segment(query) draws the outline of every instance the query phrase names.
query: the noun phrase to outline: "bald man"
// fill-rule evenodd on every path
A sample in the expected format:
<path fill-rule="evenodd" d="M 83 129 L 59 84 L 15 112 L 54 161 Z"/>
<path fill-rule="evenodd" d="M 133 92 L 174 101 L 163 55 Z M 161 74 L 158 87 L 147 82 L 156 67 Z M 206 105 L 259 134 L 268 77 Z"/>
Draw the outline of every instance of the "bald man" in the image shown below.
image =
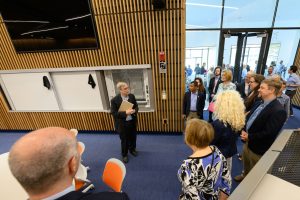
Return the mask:
<path fill-rule="evenodd" d="M 80 158 L 77 146 L 77 141 L 74 134 L 70 131 L 66 129 L 57 127 L 50 127 L 31 132 L 20 138 L 12 147 L 9 154 L 9 166 L 13 174 L 28 194 L 30 200 L 46 199 L 49 200 L 80 200 L 91 200 L 95 199 L 104 200 L 109 199 L 128 200 L 128 196 L 124 193 L 104 192 L 92 194 L 87 194 L 80 191 L 75 191 L 75 187 L 71 184 L 78 169 Z"/>

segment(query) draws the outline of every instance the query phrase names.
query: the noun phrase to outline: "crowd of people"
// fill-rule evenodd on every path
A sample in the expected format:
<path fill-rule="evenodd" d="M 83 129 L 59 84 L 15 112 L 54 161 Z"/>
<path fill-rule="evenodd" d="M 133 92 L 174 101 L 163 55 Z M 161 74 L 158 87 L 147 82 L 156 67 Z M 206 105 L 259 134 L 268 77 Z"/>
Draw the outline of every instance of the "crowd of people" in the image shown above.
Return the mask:
<path fill-rule="evenodd" d="M 187 121 L 184 133 L 185 143 L 194 151 L 181 165 L 178 171 L 178 178 L 182 186 L 182 193 L 179 199 L 227 199 L 230 194 L 232 181 L 231 177 L 232 163 L 232 157 L 237 154 L 236 138 L 239 136 L 244 143 L 242 152 L 243 170 L 240 175 L 233 178 L 237 181 L 242 181 L 273 143 L 289 116 L 293 115 L 291 100 L 300 84 L 300 77 L 296 74 L 297 66 L 291 66 L 288 71 L 290 75 L 286 81 L 279 75 L 269 74 L 265 77 L 251 71 L 247 72 L 242 83 L 236 84 L 232 83 L 232 71 L 216 67 L 209 82 L 208 93 L 201 77 L 196 77 L 189 85 L 189 91 L 185 93 L 183 103 L 183 119 Z M 8 161 L 12 173 L 27 192 L 30 200 L 41 199 L 56 199 L 60 200 L 67 199 L 116 199 L 125 200 L 129 199 L 126 193 L 108 192 L 92 193 L 84 193 L 76 191 L 72 183 L 80 162 L 80 157 L 78 145 L 76 138 L 72 132 L 66 129 L 57 127 L 49 127 L 30 132 L 19 139 L 11 148 Z M 134 95 L 130 93 L 128 83 L 120 82 L 116 85 L 120 93 L 111 100 L 111 110 L 115 123 L 115 128 L 120 137 L 122 158 L 124 163 L 129 163 L 128 152 L 135 157 L 139 154 L 136 149 L 136 134 L 137 114 L 139 109 Z M 205 122 L 203 113 L 207 94 L 212 108 L 209 112 L 209 118 Z M 124 108 L 123 101 L 127 102 Z"/>
<path fill-rule="evenodd" d="M 234 177 L 234 181 L 241 182 L 273 143 L 287 119 L 293 114 L 292 110 L 291 101 L 296 92 L 296 88 L 300 86 L 300 80 L 296 72 L 298 70 L 297 66 L 291 66 L 288 71 L 290 75 L 286 81 L 282 78 L 281 74 L 273 74 L 270 67 L 266 76 L 252 72 L 254 71 L 246 71 L 242 82 L 234 84 L 232 81 L 232 71 L 227 69 L 223 70 L 219 67 L 214 68 L 214 76 L 210 79 L 208 88 L 209 114 L 208 122 L 203 120 L 203 110 L 206 98 L 203 98 L 204 92 L 197 89 L 198 85 L 196 81 L 191 82 L 193 89 L 186 92 L 183 104 L 184 119 L 186 119 L 186 127 L 184 132 L 186 144 L 193 150 L 193 154 L 184 160 L 178 172 L 178 178 L 182 185 L 182 190 L 181 199 L 225 199 L 230 195 L 231 181 L 232 157 L 237 154 L 236 138 L 239 137 L 244 142 L 242 153 L 243 169 L 240 175 Z"/>

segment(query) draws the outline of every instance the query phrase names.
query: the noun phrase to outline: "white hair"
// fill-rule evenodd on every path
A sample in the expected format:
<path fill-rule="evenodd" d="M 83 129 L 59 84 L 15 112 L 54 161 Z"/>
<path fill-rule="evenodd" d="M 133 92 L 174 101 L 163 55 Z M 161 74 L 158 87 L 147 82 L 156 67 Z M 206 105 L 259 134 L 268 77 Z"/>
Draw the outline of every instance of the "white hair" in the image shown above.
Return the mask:
<path fill-rule="evenodd" d="M 117 83 L 117 87 L 120 91 L 122 88 L 123 87 L 124 87 L 128 85 L 127 83 L 123 82 L 119 82 Z"/>

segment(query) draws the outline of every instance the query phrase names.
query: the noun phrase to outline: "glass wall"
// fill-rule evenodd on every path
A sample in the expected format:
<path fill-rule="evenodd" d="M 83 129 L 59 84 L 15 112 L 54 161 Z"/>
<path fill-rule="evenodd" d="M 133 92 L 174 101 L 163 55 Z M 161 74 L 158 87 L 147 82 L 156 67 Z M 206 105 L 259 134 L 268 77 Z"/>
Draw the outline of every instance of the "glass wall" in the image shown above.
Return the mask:
<path fill-rule="evenodd" d="M 289 66 L 291 66 L 294 62 L 295 55 L 297 50 L 300 37 L 300 30 L 298 29 L 294 29 L 290 30 L 274 30 L 273 33 L 270 48 L 266 65 L 269 66 L 272 64 L 274 65 L 275 63 L 275 73 L 280 74 L 281 74 L 283 78 L 287 78 L 288 74 L 286 70 Z M 280 63 L 281 60 L 282 64 L 287 68 L 283 68 Z"/>
<path fill-rule="evenodd" d="M 219 43 L 220 31 L 186 31 L 186 56 L 185 61 L 186 75 L 186 79 L 187 87 L 190 82 L 196 77 L 201 77 L 206 85 L 208 84 L 207 78 L 210 78 L 207 76 L 210 68 L 214 68 L 217 64 L 217 60 Z M 200 71 L 197 66 L 204 68 Z"/>
<path fill-rule="evenodd" d="M 278 68 L 281 59 L 285 66 L 289 66 L 293 64 L 299 41 L 300 29 L 300 15 L 297 13 L 300 6 L 300 0 L 252 0 L 254 1 L 242 0 L 186 0 L 186 71 L 188 81 L 194 79 L 196 75 L 195 69 L 198 64 L 201 67 L 205 62 L 205 70 L 208 71 L 210 67 L 215 67 L 218 62 L 219 41 L 220 33 L 225 30 L 230 32 L 230 29 L 241 29 L 241 32 L 268 32 L 272 33 L 271 42 L 269 48 L 266 65 L 268 66 L 272 64 Z M 250 65 L 251 70 L 255 70 L 260 51 L 261 39 L 257 37 L 250 37 L 247 41 L 244 57 L 244 64 Z M 223 65 L 233 66 L 235 63 L 235 59 L 237 48 L 236 46 L 237 38 L 226 38 L 224 46 L 224 54 L 222 60 Z M 208 83 L 210 77 L 200 74 L 205 79 L 209 79 L 204 81 Z M 281 73 L 284 76 L 288 73 Z M 275 28 L 280 26 L 280 30 Z M 278 1 L 278 7 L 275 6 Z M 223 11 L 223 19 L 222 16 L 222 9 Z"/>
<path fill-rule="evenodd" d="M 221 24 L 222 1 L 223 0 L 187 0 L 186 3 L 186 10 L 188 14 L 187 13 L 186 20 L 186 29 L 205 28 L 220 28 Z"/>
<path fill-rule="evenodd" d="M 280 0 L 278 6 L 275 23 L 274 27 L 300 27 L 300 14 L 299 16 L 300 1 L 298 0 Z"/>
<path fill-rule="evenodd" d="M 252 28 L 271 27 L 272 25 L 273 18 L 276 2 L 276 0 L 251 0 L 253 1 L 245 0 L 225 0 L 224 11 L 223 28 Z"/>

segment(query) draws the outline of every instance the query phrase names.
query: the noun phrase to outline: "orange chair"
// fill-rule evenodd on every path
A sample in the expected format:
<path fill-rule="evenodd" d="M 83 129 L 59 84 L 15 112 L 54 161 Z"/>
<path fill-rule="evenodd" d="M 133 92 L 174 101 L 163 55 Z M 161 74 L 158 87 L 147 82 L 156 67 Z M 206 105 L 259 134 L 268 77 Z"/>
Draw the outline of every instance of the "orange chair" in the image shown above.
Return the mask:
<path fill-rule="evenodd" d="M 115 158 L 110 158 L 106 163 L 103 173 L 102 178 L 103 182 L 113 190 L 116 192 L 121 192 L 122 185 L 126 174 L 126 168 L 124 164 L 119 160 Z"/>

